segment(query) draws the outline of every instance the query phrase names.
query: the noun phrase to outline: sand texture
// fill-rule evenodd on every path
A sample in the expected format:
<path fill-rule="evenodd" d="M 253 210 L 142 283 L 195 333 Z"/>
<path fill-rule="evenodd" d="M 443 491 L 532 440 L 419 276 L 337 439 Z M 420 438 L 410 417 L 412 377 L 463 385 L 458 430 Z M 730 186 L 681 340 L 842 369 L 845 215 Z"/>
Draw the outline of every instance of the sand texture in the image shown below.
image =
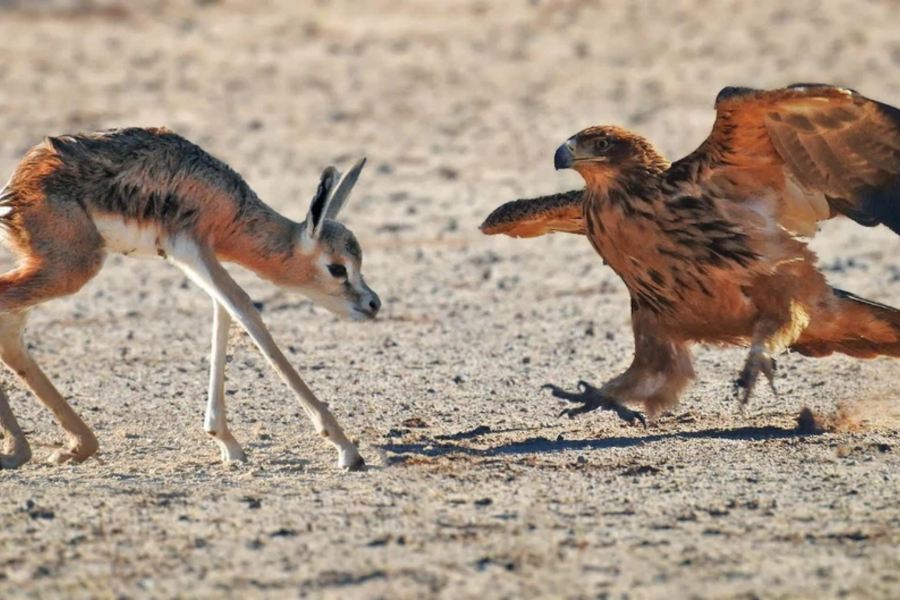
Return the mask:
<path fill-rule="evenodd" d="M 780 357 L 776 397 L 764 386 L 744 411 L 730 395 L 745 351 L 697 347 L 698 379 L 677 409 L 641 430 L 599 412 L 571 420 L 557 416 L 565 404 L 540 389 L 543 384 L 602 383 L 628 367 L 632 353 L 628 292 L 581 236 L 555 235 L 526 241 L 482 236 L 477 227 L 490 210 L 506 200 L 562 191 L 583 185 L 577 173 L 553 171 L 553 152 L 562 141 L 588 124 L 612 123 L 635 129 L 674 159 L 694 149 L 710 131 L 715 93 L 728 84 L 771 88 L 806 79 L 846 85 L 900 106 L 900 3 L 893 1 L 596 1 L 455 0 L 11 1 L 0 1 L 0 173 L 9 174 L 26 150 L 46 135 L 129 125 L 167 125 L 232 165 L 268 203 L 295 219 L 303 218 L 323 166 L 370 159 L 343 217 L 365 248 L 364 273 L 385 304 L 374 323 L 344 322 L 238 268 L 229 269 L 252 296 L 286 355 L 335 413 L 373 468 L 362 474 L 340 473 L 333 450 L 314 434 L 295 400 L 244 335 L 233 327 L 227 383 L 230 424 L 250 457 L 245 465 L 222 465 L 203 428 L 212 310 L 208 297 L 164 261 L 110 257 L 102 273 L 78 294 L 34 309 L 27 338 L 38 361 L 99 435 L 101 452 L 81 466 L 50 466 L 41 461 L 64 438 L 50 415 L 6 372 L 2 376 L 37 459 L 19 470 L 0 472 L 0 598 L 555 598 L 900 598 L 900 360 Z M 832 221 L 813 242 L 830 281 L 863 297 L 900 306 L 900 239 L 888 231 Z M 797 417 L 804 406 L 830 422 L 831 432 L 797 434 Z"/>

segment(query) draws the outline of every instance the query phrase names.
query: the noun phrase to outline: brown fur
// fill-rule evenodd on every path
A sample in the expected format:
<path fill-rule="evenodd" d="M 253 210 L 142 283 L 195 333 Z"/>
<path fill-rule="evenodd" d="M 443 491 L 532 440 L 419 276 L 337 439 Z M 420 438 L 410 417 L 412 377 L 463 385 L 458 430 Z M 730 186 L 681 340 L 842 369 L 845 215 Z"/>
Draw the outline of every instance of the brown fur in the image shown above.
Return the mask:
<path fill-rule="evenodd" d="M 294 251 L 303 226 L 286 218 L 262 203 L 237 173 L 190 142 L 164 128 L 129 129 L 48 139 L 29 151 L 13 175 L 6 192 L 11 213 L 3 222 L 7 229 L 6 244 L 26 262 L 55 252 L 54 244 L 70 255 L 73 249 L 103 248 L 90 217 L 114 215 L 134 224 L 158 224 L 168 233 L 185 233 L 213 247 L 219 260 L 238 263 L 275 284 L 299 286 L 316 283 L 313 265 L 320 251 L 317 247 L 309 254 Z M 98 272 L 94 261 L 86 262 L 79 257 L 88 279 Z M 72 279 L 73 265 L 66 265 L 66 272 Z M 70 286 L 62 294 L 78 291 Z M 59 263 L 51 257 L 47 262 Z"/>
<path fill-rule="evenodd" d="M 380 300 L 365 283 L 361 273 L 362 252 L 351 231 L 325 216 L 335 215 L 352 188 L 365 161 L 359 162 L 341 184 L 342 196 L 338 201 L 331 193 L 340 176 L 332 166 L 327 169 L 305 223 L 295 223 L 264 204 L 236 172 L 195 145 L 164 128 L 131 128 L 98 133 L 48 138 L 27 153 L 0 194 L 0 232 L 6 245 L 19 257 L 17 268 L 0 276 L 0 357 L 55 414 L 70 437 L 68 447 L 54 455 L 53 462 L 83 461 L 97 450 L 97 440 L 32 360 L 22 339 L 27 311 L 36 304 L 74 293 L 99 272 L 109 248 L 128 254 L 120 245 L 132 242 L 144 253 L 156 254 L 178 266 L 213 297 L 215 306 L 207 427 L 220 446 L 222 460 L 243 460 L 244 453 L 226 426 L 224 403 L 224 360 L 228 330 L 232 317 L 242 325 L 280 376 L 292 387 L 318 432 L 337 447 L 342 467 L 360 469 L 365 463 L 325 406 L 316 398 L 276 346 L 246 293 L 233 281 L 218 261 L 235 262 L 282 287 L 298 289 L 340 315 L 372 319 L 380 307 Z M 30 451 L 5 397 L 0 391 L 0 430 L 15 438 L 0 455 L 0 468 L 17 466 L 30 458 Z"/>

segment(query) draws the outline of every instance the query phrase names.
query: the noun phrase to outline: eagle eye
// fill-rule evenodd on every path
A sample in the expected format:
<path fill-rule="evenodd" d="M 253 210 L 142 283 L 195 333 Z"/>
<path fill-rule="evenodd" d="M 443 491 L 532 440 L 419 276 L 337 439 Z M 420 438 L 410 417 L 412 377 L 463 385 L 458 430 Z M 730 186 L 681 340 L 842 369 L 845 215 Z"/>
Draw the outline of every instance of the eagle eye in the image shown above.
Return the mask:
<path fill-rule="evenodd" d="M 611 140 L 607 137 L 603 137 L 597 138 L 594 142 L 594 151 L 599 154 L 605 152 L 610 148 L 611 144 Z"/>

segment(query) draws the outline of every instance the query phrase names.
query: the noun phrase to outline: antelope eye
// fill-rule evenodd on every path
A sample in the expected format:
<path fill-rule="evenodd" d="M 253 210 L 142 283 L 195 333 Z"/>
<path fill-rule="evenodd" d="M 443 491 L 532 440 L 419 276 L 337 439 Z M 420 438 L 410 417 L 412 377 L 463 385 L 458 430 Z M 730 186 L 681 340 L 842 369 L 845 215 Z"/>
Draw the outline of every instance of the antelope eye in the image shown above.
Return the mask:
<path fill-rule="evenodd" d="M 343 279 L 347 277 L 347 270 L 345 266 L 339 263 L 329 264 L 328 267 L 329 273 L 336 278 Z"/>

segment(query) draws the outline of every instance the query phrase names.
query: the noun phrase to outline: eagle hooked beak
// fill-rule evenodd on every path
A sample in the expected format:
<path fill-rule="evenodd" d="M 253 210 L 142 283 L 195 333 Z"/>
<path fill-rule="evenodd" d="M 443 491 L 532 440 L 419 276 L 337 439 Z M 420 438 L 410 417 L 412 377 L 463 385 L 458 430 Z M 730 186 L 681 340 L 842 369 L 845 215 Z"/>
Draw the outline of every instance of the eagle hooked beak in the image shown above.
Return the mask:
<path fill-rule="evenodd" d="M 554 157 L 554 166 L 556 170 L 566 169 L 571 168 L 574 163 L 575 157 L 572 149 L 573 143 L 573 139 L 570 139 L 558 148 Z"/>

